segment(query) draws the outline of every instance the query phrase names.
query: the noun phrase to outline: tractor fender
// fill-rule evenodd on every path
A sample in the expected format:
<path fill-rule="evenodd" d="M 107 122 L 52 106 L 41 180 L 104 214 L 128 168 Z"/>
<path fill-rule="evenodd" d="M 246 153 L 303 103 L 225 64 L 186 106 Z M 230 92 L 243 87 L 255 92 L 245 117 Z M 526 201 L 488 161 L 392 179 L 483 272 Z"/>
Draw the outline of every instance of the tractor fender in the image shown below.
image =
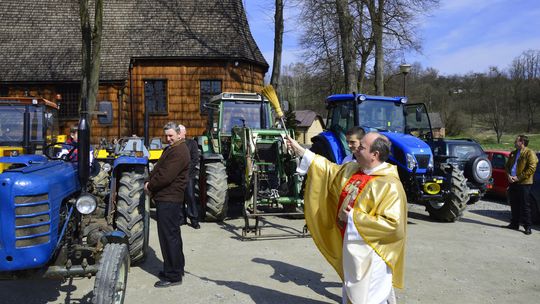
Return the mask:
<path fill-rule="evenodd" d="M 136 167 L 140 166 L 143 167 L 147 167 L 149 163 L 148 159 L 149 158 L 145 157 L 120 156 L 114 160 L 112 173 L 113 177 L 115 177 L 120 174 L 124 167 Z"/>
<path fill-rule="evenodd" d="M 126 234 L 124 232 L 117 230 L 109 232 L 108 232 L 103 235 L 100 240 L 104 247 L 107 244 L 117 243 L 122 244 L 126 244 L 129 246 L 128 238 Z"/>
<path fill-rule="evenodd" d="M 114 168 L 121 165 L 144 165 L 144 166 L 148 165 L 148 157 L 144 156 L 144 157 L 121 156 L 114 160 L 113 167 Z"/>
<path fill-rule="evenodd" d="M 220 162 L 224 160 L 223 156 L 221 154 L 211 153 L 202 153 L 201 156 L 201 160 L 207 162 Z"/>
<path fill-rule="evenodd" d="M 324 157 L 335 163 L 340 164 L 345 157 L 346 156 L 345 149 L 339 137 L 334 133 L 330 131 L 324 131 L 316 136 L 311 138 L 312 144 L 311 151 Z"/>

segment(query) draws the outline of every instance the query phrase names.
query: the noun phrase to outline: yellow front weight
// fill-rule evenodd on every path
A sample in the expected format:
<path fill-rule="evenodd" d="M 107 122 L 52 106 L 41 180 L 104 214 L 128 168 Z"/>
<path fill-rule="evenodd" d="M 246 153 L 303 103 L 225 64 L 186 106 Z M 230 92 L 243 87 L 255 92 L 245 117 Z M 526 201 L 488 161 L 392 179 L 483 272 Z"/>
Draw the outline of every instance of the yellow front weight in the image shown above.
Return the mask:
<path fill-rule="evenodd" d="M 439 184 L 435 182 L 429 182 L 425 184 L 424 184 L 423 188 L 426 193 L 432 195 L 438 194 L 439 193 L 441 189 L 440 184 Z"/>

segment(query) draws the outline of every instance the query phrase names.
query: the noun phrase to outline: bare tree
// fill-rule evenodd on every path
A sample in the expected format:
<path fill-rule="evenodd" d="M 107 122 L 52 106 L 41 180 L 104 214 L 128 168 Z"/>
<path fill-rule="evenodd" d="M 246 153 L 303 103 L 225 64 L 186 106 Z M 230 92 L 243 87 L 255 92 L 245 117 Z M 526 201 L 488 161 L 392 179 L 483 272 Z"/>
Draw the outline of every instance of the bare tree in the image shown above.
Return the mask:
<path fill-rule="evenodd" d="M 504 75 L 497 67 L 491 67 L 487 77 L 481 77 L 479 84 L 480 86 L 479 90 L 484 111 L 483 120 L 488 123 L 496 134 L 497 143 L 500 143 L 501 137 L 507 129 L 510 119 L 508 113 L 510 106 L 508 102 L 511 98 L 511 90 L 508 79 Z"/>
<path fill-rule="evenodd" d="M 513 85 L 513 98 L 515 105 L 515 116 L 517 121 L 521 117 L 526 117 L 526 131 L 530 133 L 534 124 L 534 119 L 539 106 L 540 106 L 540 51 L 536 50 L 529 50 L 524 52 L 519 56 L 513 60 L 512 64 L 509 70 L 510 77 Z"/>
<path fill-rule="evenodd" d="M 306 68 L 313 76 L 318 75 L 326 80 L 319 89 L 332 93 L 338 93 L 344 91 L 343 85 L 342 60 L 340 53 L 339 27 L 336 17 L 336 11 L 335 0 L 307 0 L 300 2 L 302 9 L 300 16 L 300 20 L 304 30 L 300 43 L 304 50 L 304 56 L 306 64 Z"/>
<path fill-rule="evenodd" d="M 281 59 L 282 55 L 283 35 L 284 30 L 283 9 L 283 0 L 275 0 L 275 16 L 274 20 L 275 24 L 274 50 L 273 62 L 272 73 L 270 82 L 275 89 L 278 89 L 280 75 L 281 73 Z"/>
<path fill-rule="evenodd" d="M 93 27 L 90 21 L 91 12 L 89 10 L 89 0 L 79 0 L 79 8 L 82 36 L 82 63 L 81 94 L 81 101 L 87 100 L 88 104 L 88 110 L 91 111 L 95 110 L 97 96 L 99 88 L 99 75 L 100 65 L 101 43 L 103 24 L 103 0 L 95 0 L 94 13 L 94 22 Z M 89 115 L 89 121 L 91 121 L 91 115 Z"/>
<path fill-rule="evenodd" d="M 375 61 L 374 65 L 375 83 L 375 89 L 377 95 L 384 95 L 384 56 L 383 33 L 384 12 L 384 8 L 385 0 L 365 0 L 366 5 L 370 16 L 372 32 L 374 42 L 375 46 Z"/>
<path fill-rule="evenodd" d="M 369 21 L 369 14 L 366 13 L 366 6 L 364 1 L 356 0 L 351 3 L 352 8 L 353 18 L 355 19 L 354 26 L 354 34 L 355 48 L 359 67 L 358 70 L 358 84 L 359 92 L 364 92 L 364 85 L 366 77 L 367 65 L 375 45 Z"/>
<path fill-rule="evenodd" d="M 357 92 L 357 80 L 356 57 L 355 47 L 353 39 L 353 25 L 354 21 L 352 17 L 348 3 L 348 0 L 336 0 L 336 7 L 341 39 L 341 47 L 344 71 L 346 91 L 350 93 Z"/>

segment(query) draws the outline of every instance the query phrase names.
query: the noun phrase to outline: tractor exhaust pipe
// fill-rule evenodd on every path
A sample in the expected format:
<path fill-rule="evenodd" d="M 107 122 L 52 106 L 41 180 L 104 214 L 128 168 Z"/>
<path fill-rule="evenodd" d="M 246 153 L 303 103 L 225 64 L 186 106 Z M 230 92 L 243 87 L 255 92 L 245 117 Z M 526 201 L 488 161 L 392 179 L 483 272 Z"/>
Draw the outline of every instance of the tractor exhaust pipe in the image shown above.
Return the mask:
<path fill-rule="evenodd" d="M 23 149 L 25 154 L 33 154 L 32 147 L 30 143 L 30 114 L 28 110 L 28 108 L 27 107 L 23 115 L 24 122 L 23 127 L 24 125 L 23 134 Z"/>
<path fill-rule="evenodd" d="M 150 146 L 149 145 L 149 136 L 150 138 L 149 131 L 149 112 L 148 101 L 145 100 L 144 105 L 145 103 L 144 112 L 144 142 L 146 147 Z"/>
<path fill-rule="evenodd" d="M 78 163 L 79 181 L 83 192 L 86 192 L 86 186 L 89 178 L 90 170 L 90 129 L 88 119 L 88 110 L 87 99 L 83 97 L 81 104 L 81 115 L 78 127 Z"/>

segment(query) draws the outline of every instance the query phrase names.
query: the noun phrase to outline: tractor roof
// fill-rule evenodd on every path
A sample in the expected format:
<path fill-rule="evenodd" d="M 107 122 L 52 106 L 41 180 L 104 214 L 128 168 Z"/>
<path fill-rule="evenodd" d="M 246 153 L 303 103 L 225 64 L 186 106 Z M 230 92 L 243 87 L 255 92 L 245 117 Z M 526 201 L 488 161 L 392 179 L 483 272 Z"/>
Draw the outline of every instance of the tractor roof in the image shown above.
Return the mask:
<path fill-rule="evenodd" d="M 381 96 L 377 96 L 362 94 L 335 94 L 327 97 L 326 102 L 328 104 L 339 102 L 354 100 L 356 97 L 360 101 L 370 100 L 373 101 L 384 101 L 397 103 L 396 102 L 406 103 L 408 98 L 399 96 L 393 97 Z"/>
<path fill-rule="evenodd" d="M 43 98 L 29 97 L 0 97 L 0 106 L 5 105 L 12 105 L 17 104 L 26 105 L 30 104 L 39 105 L 43 105 L 47 107 L 57 109 L 59 108 L 57 104 L 48 100 Z"/>
<path fill-rule="evenodd" d="M 250 102 L 259 103 L 264 100 L 267 101 L 266 97 L 263 99 L 262 95 L 261 95 L 257 93 L 238 93 L 226 92 L 214 96 L 210 99 L 210 103 L 214 104 L 218 104 L 223 101 L 235 101 Z"/>

